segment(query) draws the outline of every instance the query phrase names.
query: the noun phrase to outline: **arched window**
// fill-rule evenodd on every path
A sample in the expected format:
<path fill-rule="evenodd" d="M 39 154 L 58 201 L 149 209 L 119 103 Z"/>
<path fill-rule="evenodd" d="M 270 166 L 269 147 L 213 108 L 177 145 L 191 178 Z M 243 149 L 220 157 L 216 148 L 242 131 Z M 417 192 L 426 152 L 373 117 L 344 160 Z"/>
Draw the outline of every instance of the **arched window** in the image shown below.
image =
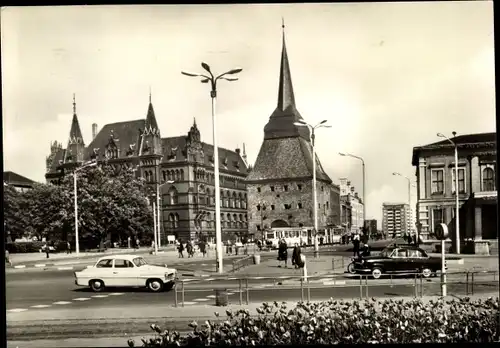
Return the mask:
<path fill-rule="evenodd" d="M 238 192 L 237 204 L 237 208 L 243 208 L 243 201 L 241 191 L 239 194 Z"/>
<path fill-rule="evenodd" d="M 237 197 L 236 192 L 233 192 L 231 202 L 231 207 L 234 208 L 238 207 L 239 209 L 239 203 L 237 207 Z"/>
<path fill-rule="evenodd" d="M 169 190 L 170 200 L 170 205 L 174 205 L 178 203 L 178 196 L 177 191 L 175 187 L 173 187 Z"/>
<path fill-rule="evenodd" d="M 212 201 L 211 192 L 209 188 L 207 188 L 206 191 L 206 203 L 209 207 L 210 206 L 212 205 Z"/>
<path fill-rule="evenodd" d="M 164 181 L 168 180 L 167 179 L 166 171 L 162 171 L 163 182 Z"/>
<path fill-rule="evenodd" d="M 494 175 L 494 171 L 493 169 L 488 167 L 483 170 L 482 183 L 483 184 L 482 191 L 494 191 L 495 189 Z"/>
<path fill-rule="evenodd" d="M 243 204 L 242 208 L 245 209 L 247 209 L 247 194 L 245 193 L 243 197 Z"/>
<path fill-rule="evenodd" d="M 176 228 L 175 227 L 175 221 L 174 214 L 170 213 L 168 219 L 169 223 L 169 227 L 172 229 Z"/>
<path fill-rule="evenodd" d="M 179 226 L 179 217 L 178 213 L 175 213 L 174 220 L 174 228 L 178 228 Z"/>
<path fill-rule="evenodd" d="M 179 170 L 175 170 L 175 179 L 173 180 L 178 181 L 180 180 L 180 172 Z"/>
<path fill-rule="evenodd" d="M 243 214 L 239 214 L 239 220 L 242 221 L 243 221 Z"/>

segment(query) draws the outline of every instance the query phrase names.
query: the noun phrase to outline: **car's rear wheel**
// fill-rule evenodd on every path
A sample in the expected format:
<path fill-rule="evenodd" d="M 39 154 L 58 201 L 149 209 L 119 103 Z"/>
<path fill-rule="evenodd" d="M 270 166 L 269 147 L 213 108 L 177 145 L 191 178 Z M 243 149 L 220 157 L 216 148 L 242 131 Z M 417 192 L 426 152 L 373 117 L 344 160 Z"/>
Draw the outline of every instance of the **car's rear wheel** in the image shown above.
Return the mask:
<path fill-rule="evenodd" d="M 104 288 L 104 283 L 103 281 L 99 279 L 94 279 L 96 280 L 91 280 L 89 283 L 90 288 L 95 292 L 101 292 Z"/>
<path fill-rule="evenodd" d="M 421 272 L 421 273 L 424 278 L 428 278 L 432 276 L 433 273 L 431 269 L 427 268 L 423 268 Z"/>
<path fill-rule="evenodd" d="M 350 263 L 347 267 L 347 269 L 348 273 L 353 274 L 357 273 L 355 272 L 354 263 Z"/>
<path fill-rule="evenodd" d="M 381 269 L 377 267 L 372 270 L 372 275 L 374 279 L 379 279 L 382 275 L 382 269 Z"/>
<path fill-rule="evenodd" d="M 159 292 L 163 290 L 163 283 L 161 280 L 157 279 L 149 279 L 147 282 L 147 287 L 150 291 L 155 292 Z"/>

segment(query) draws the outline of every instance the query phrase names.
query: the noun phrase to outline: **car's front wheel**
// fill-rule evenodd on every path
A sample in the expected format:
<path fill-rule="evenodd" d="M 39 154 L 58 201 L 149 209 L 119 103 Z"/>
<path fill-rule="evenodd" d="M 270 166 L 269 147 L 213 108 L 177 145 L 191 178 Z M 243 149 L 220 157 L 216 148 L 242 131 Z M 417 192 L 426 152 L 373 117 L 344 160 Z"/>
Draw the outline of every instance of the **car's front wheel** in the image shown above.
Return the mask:
<path fill-rule="evenodd" d="M 95 292 L 99 292 L 103 290 L 104 288 L 104 282 L 101 280 L 97 279 L 95 280 L 91 280 L 89 286 L 90 284 L 90 288 Z"/>
<path fill-rule="evenodd" d="M 372 270 L 372 275 L 374 279 L 379 279 L 382 275 L 382 270 L 379 268 L 377 267 Z"/>
<path fill-rule="evenodd" d="M 431 269 L 427 268 L 423 268 L 421 272 L 421 273 L 424 278 L 428 278 L 432 276 L 433 273 Z"/>
<path fill-rule="evenodd" d="M 354 267 L 354 263 L 350 263 L 347 267 L 347 269 L 348 273 L 353 274 L 357 273 L 356 272 Z"/>
<path fill-rule="evenodd" d="M 161 280 L 157 279 L 149 279 L 147 283 L 147 287 L 150 291 L 155 292 L 159 292 L 163 290 L 163 283 Z"/>

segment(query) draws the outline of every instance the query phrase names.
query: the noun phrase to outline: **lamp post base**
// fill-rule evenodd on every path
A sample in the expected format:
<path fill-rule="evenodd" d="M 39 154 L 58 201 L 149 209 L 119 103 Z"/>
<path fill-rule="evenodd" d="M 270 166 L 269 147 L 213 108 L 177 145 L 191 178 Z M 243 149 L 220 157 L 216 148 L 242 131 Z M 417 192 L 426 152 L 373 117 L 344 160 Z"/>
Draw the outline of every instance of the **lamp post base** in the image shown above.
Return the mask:
<path fill-rule="evenodd" d="M 314 250 L 314 258 L 319 258 L 319 250 Z"/>

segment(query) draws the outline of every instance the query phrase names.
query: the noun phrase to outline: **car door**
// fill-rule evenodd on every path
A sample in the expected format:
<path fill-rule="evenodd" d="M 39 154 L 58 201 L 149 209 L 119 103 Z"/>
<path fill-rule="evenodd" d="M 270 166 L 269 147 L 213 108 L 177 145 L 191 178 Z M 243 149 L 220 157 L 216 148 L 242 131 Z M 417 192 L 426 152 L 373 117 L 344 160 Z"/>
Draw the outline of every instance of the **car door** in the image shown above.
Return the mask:
<path fill-rule="evenodd" d="M 91 277 L 94 278 L 101 279 L 104 283 L 106 286 L 110 286 L 113 282 L 113 273 L 112 275 L 113 269 L 113 259 L 109 258 L 105 259 L 103 259 L 99 261 L 96 265 L 94 269 L 92 269 L 92 273 Z"/>
<path fill-rule="evenodd" d="M 395 249 L 392 256 L 393 262 L 393 271 L 399 273 L 403 272 L 407 272 L 409 267 L 408 263 L 407 254 L 407 250 L 404 248 L 398 248 L 396 249 Z"/>
<path fill-rule="evenodd" d="M 131 287 L 138 286 L 138 280 L 137 267 L 133 263 L 128 260 L 124 259 L 117 258 L 114 260 L 113 271 L 113 286 L 124 287 Z"/>
<path fill-rule="evenodd" d="M 409 252 L 409 259 L 411 260 L 412 266 L 412 270 L 417 270 L 419 271 L 424 268 L 428 267 L 428 256 L 420 250 L 418 249 L 414 249 L 410 251 Z"/>

